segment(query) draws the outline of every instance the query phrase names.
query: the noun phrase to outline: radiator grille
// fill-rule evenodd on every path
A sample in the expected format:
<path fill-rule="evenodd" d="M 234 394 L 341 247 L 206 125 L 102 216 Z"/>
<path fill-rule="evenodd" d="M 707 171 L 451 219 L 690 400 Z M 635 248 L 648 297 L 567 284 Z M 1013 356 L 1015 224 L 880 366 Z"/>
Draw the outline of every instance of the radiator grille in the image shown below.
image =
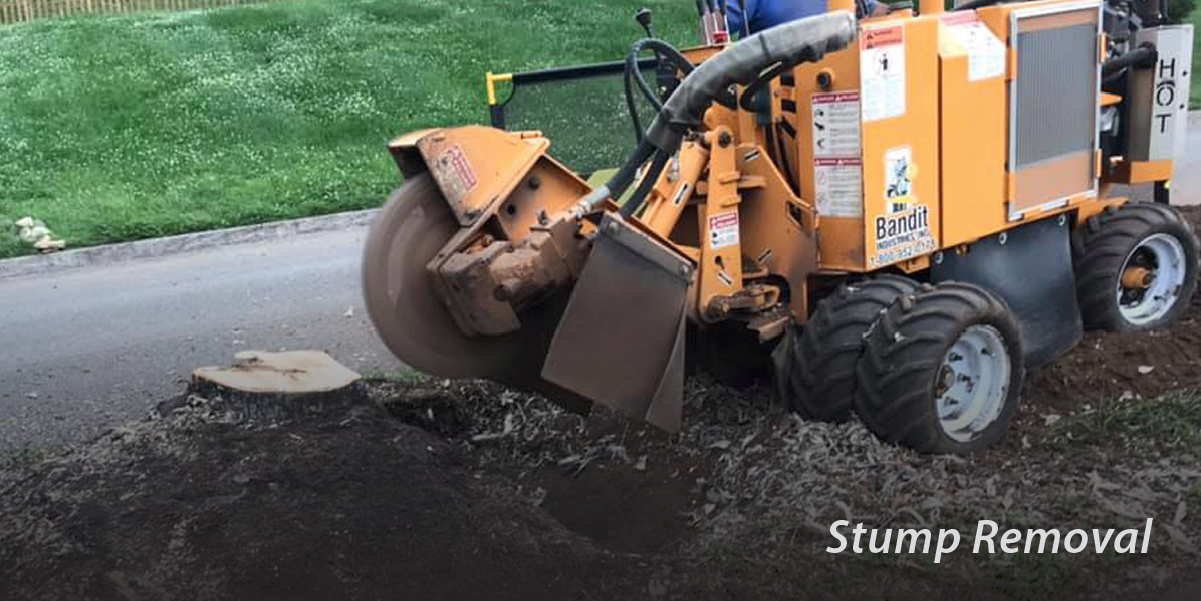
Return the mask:
<path fill-rule="evenodd" d="M 1032 209 L 1057 204 L 1068 197 L 1096 190 L 1096 165 L 1099 40 L 1099 4 L 1092 3 L 1050 10 L 1041 8 L 1014 11 L 1011 44 L 1017 51 L 1016 74 L 1011 90 L 1010 170 L 1014 177 L 1010 208 L 1011 218 L 1016 218 Z"/>
<path fill-rule="evenodd" d="M 1095 24 L 1080 24 L 1058 29 L 1038 30 L 1020 33 L 1018 37 L 1018 58 L 1016 164 L 1018 169 L 1046 160 L 1061 157 L 1071 153 L 1092 150 L 1095 138 L 1097 31 Z"/>

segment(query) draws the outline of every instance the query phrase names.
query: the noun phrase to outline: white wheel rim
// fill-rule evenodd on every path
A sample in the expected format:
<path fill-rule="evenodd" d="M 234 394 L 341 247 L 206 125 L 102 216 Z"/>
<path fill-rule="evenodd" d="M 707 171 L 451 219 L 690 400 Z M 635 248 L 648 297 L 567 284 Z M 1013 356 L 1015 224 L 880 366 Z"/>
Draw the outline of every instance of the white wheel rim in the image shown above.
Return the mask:
<path fill-rule="evenodd" d="M 1143 325 L 1161 319 L 1175 307 L 1184 283 L 1187 268 L 1185 251 L 1179 240 L 1170 234 L 1158 233 L 1143 240 L 1127 257 L 1119 274 L 1116 293 L 1119 309 L 1124 319 L 1135 325 Z M 1124 285 L 1122 276 L 1128 268 L 1147 268 L 1151 274 L 1151 282 L 1146 288 L 1128 288 Z"/>
<path fill-rule="evenodd" d="M 1008 396 L 1012 365 L 1002 334 L 994 326 L 979 324 L 971 326 L 964 331 L 945 355 L 935 382 L 936 406 L 941 426 L 947 436 L 958 442 L 972 442 L 1000 417 Z"/>

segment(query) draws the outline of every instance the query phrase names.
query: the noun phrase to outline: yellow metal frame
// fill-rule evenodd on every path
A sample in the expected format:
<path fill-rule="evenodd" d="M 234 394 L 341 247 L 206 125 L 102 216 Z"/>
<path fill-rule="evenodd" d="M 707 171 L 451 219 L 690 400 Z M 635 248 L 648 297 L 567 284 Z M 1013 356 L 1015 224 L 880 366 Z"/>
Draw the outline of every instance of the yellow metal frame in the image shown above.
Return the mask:
<path fill-rule="evenodd" d="M 485 76 L 486 82 L 486 88 L 487 98 L 489 106 L 494 106 L 498 104 L 496 89 L 496 84 L 502 82 L 511 82 L 513 78 L 513 73 L 495 74 L 491 72 L 487 72 Z"/>

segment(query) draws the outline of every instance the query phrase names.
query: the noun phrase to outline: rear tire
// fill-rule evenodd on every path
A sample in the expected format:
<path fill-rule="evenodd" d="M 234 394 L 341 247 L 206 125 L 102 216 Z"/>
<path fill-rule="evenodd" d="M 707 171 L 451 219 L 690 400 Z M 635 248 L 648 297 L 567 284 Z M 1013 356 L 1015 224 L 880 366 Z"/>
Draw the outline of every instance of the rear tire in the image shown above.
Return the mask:
<path fill-rule="evenodd" d="M 857 412 L 869 429 L 885 441 L 902 444 L 924 453 L 943 454 L 968 454 L 987 447 L 1003 435 L 1017 408 L 1024 371 L 1018 323 L 1004 302 L 983 288 L 964 283 L 946 282 L 901 298 L 879 317 L 865 339 L 865 348 L 858 365 Z"/>
<path fill-rule="evenodd" d="M 788 397 L 793 410 L 805 419 L 836 422 L 846 421 L 852 414 L 856 389 L 856 366 L 863 349 L 864 336 L 881 313 L 900 296 L 917 290 L 918 284 L 909 278 L 885 274 L 866 281 L 848 285 L 840 285 L 834 293 L 821 301 L 800 335 L 793 337 L 795 346 L 792 355 L 791 376 Z"/>
<path fill-rule="evenodd" d="M 1116 208 L 1108 208 L 1102 213 L 1090 218 L 1075 232 L 1078 255 L 1076 262 L 1077 295 L 1086 328 L 1121 332 L 1150 330 L 1162 327 L 1176 320 L 1187 309 L 1197 285 L 1198 239 L 1191 227 L 1174 208 L 1159 204 L 1135 202 Z M 1137 286 L 1123 281 L 1124 276 L 1141 281 Z"/>

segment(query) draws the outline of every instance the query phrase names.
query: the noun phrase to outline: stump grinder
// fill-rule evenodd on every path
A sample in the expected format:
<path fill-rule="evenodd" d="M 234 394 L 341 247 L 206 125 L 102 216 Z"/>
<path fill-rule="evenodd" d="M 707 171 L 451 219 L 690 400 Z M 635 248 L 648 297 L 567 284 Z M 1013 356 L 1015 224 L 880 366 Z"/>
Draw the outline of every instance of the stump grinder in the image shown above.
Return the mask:
<path fill-rule="evenodd" d="M 1163 5 L 1143 0 L 970 1 L 948 11 L 939 0 L 869 18 L 850 0 L 831 0 L 825 14 L 681 51 L 654 37 L 636 43 L 625 63 L 626 96 L 639 140 L 623 165 L 602 181 L 589 181 L 551 156 L 552 142 L 539 133 L 474 126 L 416 131 L 393 141 L 389 149 L 405 179 L 377 216 L 366 245 L 363 278 L 368 313 L 386 344 L 406 365 L 445 378 L 484 378 L 539 393 L 575 411 L 601 403 L 670 431 L 680 428 L 685 374 L 696 367 L 724 375 L 770 374 L 783 400 L 805 419 L 845 420 L 856 414 L 880 438 L 931 453 L 970 453 L 1002 437 L 1018 405 L 1025 372 L 1071 349 L 1086 328 L 1128 331 L 1168 327 L 1189 304 L 1197 282 L 1198 238 L 1169 202 L 1173 158 L 1184 150 L 1193 28 L 1166 24 Z M 637 67 L 644 53 L 654 53 L 659 77 L 652 87 Z M 657 113 L 643 132 L 633 100 L 648 103 Z M 1153 187 L 1154 201 L 1130 201 L 1134 184 Z"/>

